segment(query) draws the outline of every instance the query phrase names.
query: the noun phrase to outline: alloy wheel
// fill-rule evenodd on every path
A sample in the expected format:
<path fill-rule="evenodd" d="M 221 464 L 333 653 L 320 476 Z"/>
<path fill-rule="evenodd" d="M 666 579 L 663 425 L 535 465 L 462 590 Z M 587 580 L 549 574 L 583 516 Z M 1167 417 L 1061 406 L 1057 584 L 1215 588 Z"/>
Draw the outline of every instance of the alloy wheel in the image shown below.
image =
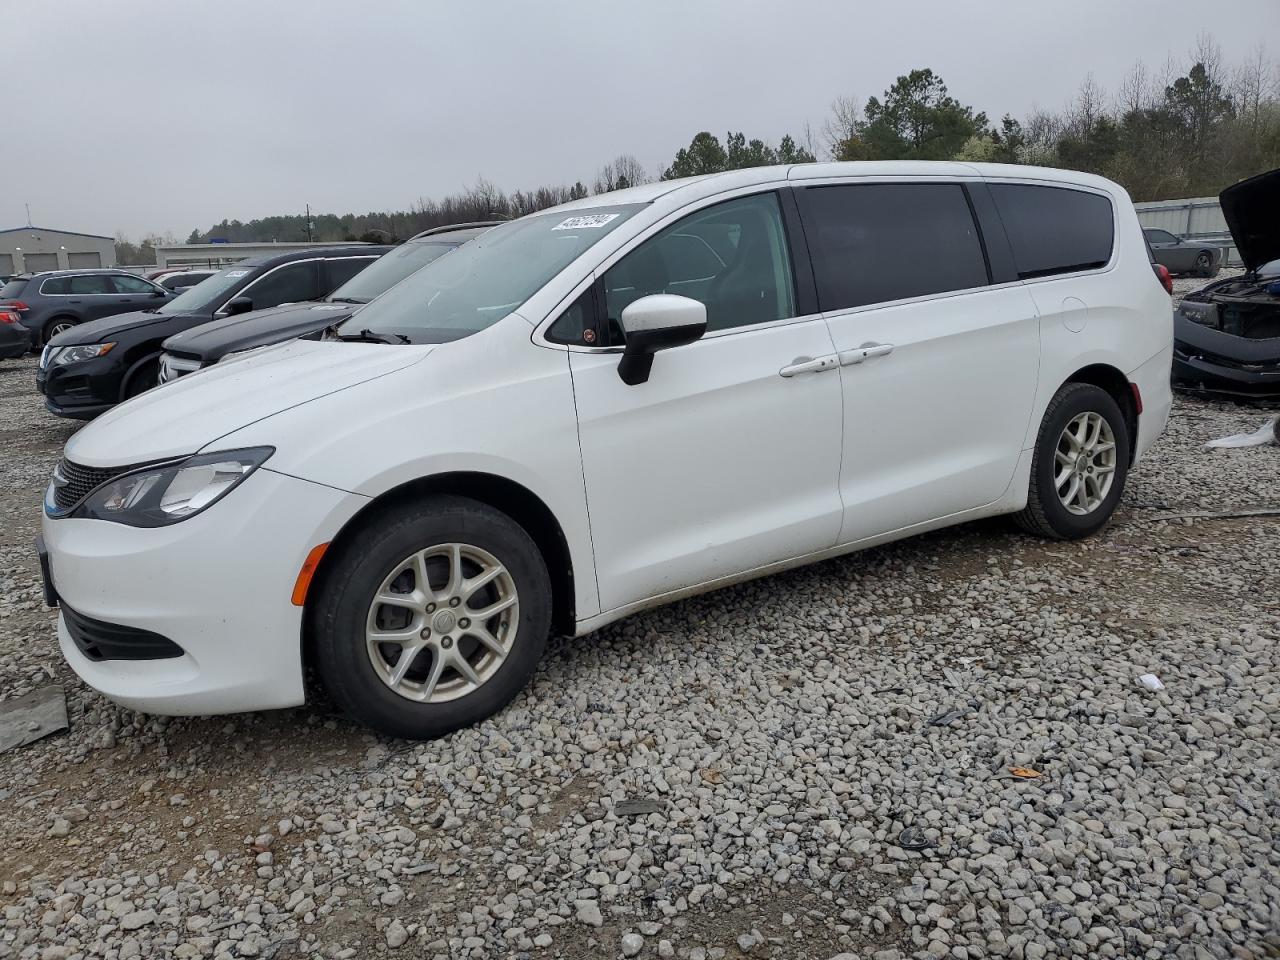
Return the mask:
<path fill-rule="evenodd" d="M 1071 513 L 1078 516 L 1088 515 L 1100 507 L 1113 486 L 1116 467 L 1116 446 L 1114 434 L 1108 421 L 1098 413 L 1089 411 L 1077 415 L 1068 422 L 1059 439 L 1055 454 L 1055 488 L 1062 504 Z"/>
<path fill-rule="evenodd" d="M 494 676 L 513 648 L 519 622 L 519 602 L 514 580 L 505 566 L 492 554 L 470 544 L 450 543 L 432 546 L 400 561 L 383 580 L 370 605 L 366 621 L 366 649 L 373 668 L 384 684 L 401 696 L 422 703 L 443 703 L 470 694 Z"/>

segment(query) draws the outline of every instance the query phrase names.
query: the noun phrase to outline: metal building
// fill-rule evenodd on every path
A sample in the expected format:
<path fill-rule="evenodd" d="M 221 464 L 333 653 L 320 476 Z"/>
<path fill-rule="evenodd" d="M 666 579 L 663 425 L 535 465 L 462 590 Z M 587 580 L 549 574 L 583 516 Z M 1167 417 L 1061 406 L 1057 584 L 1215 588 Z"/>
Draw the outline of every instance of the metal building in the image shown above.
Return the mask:
<path fill-rule="evenodd" d="M 109 237 L 29 226 L 0 230 L 0 276 L 47 270 L 110 267 L 115 267 L 114 239 Z"/>

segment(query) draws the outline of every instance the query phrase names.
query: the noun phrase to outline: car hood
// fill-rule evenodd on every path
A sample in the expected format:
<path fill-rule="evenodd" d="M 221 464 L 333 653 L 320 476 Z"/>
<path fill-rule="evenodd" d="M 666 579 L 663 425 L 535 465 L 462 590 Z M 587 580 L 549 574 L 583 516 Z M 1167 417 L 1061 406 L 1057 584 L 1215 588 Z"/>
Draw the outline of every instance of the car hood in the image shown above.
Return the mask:
<path fill-rule="evenodd" d="M 149 326 L 172 322 L 177 319 L 211 318 L 206 314 L 169 313 L 165 314 L 146 311 L 135 311 L 106 317 L 77 325 L 51 339 L 50 343 L 57 347 L 107 342 L 120 332 L 138 330 Z"/>
<path fill-rule="evenodd" d="M 1280 168 L 1239 182 L 1223 190 L 1219 196 L 1220 205 L 1237 249 L 1246 268 L 1254 270 L 1269 262 L 1280 258 Z"/>
<path fill-rule="evenodd" d="M 93 467 L 114 467 L 190 455 L 228 434 L 283 411 L 411 366 L 429 355 L 433 346 L 392 346 L 362 343 L 293 341 L 223 365 L 217 365 L 154 388 L 110 410 L 72 436 L 66 447 L 66 457 L 76 463 Z"/>
<path fill-rule="evenodd" d="M 291 304 L 244 314 L 237 317 L 210 322 L 174 335 L 164 341 L 163 348 L 171 354 L 187 357 L 196 357 L 206 362 L 215 362 L 230 353 L 279 342 L 321 329 L 347 319 L 358 305 L 331 303 Z"/>

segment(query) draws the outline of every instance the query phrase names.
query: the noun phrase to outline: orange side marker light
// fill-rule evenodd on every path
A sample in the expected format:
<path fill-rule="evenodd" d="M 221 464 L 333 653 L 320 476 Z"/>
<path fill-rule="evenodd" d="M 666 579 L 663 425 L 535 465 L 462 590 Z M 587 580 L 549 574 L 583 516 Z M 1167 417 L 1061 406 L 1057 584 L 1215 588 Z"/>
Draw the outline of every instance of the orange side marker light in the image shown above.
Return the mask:
<path fill-rule="evenodd" d="M 321 560 L 330 544 L 326 542 L 314 547 L 308 554 L 298 574 L 292 594 L 291 599 L 292 604 L 300 607 L 304 605 L 310 584 Z"/>

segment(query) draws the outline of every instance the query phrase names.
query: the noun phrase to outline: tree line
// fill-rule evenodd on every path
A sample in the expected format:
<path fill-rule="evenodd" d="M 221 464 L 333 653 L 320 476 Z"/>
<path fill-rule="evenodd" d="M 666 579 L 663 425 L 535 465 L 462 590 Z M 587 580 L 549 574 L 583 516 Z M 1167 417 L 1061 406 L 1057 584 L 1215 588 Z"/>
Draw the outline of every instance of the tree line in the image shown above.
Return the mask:
<path fill-rule="evenodd" d="M 1035 109 L 1022 119 L 1006 114 L 994 123 L 985 112 L 952 96 L 942 78 L 927 67 L 900 76 L 878 97 L 837 96 L 817 137 L 806 127 L 801 139 L 785 134 L 777 144 L 731 131 L 722 139 L 708 131 L 699 132 L 665 165 L 650 171 L 630 153 L 620 154 L 598 170 L 591 184 L 550 185 L 507 193 L 485 179 L 462 191 L 439 199 L 422 198 L 403 211 L 313 215 L 309 232 L 305 214 L 271 216 L 244 222 L 230 219 L 190 233 L 186 242 L 251 242 L 315 240 L 396 243 L 433 226 L 470 221 L 511 219 L 561 203 L 648 182 L 771 164 L 839 160 L 964 160 L 1052 166 L 1100 174 L 1122 184 L 1136 201 L 1214 195 L 1234 181 L 1280 165 L 1280 67 L 1262 51 L 1229 65 L 1212 39 L 1202 35 L 1187 63 L 1170 60 L 1157 71 L 1137 62 L 1116 91 L 1105 91 L 1090 74 L 1067 105 L 1057 110 Z M 120 263 L 154 262 L 154 246 L 162 239 L 153 235 L 136 244 L 118 236 L 117 257 Z"/>

